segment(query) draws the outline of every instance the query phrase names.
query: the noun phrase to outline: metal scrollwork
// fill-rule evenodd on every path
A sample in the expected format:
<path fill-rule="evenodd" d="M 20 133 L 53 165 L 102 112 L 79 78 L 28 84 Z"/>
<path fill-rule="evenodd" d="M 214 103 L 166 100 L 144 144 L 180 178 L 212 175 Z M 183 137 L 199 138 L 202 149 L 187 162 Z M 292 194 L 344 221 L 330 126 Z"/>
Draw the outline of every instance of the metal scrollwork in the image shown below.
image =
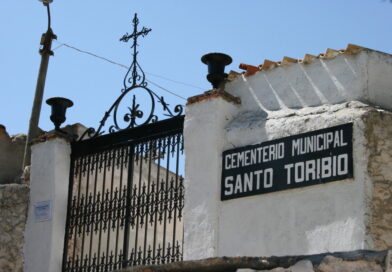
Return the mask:
<path fill-rule="evenodd" d="M 80 141 L 86 138 L 93 138 L 106 133 L 103 130 L 107 120 L 111 115 L 113 118 L 113 123 L 108 130 L 110 134 L 121 130 L 137 127 L 136 126 L 157 122 L 159 117 L 155 114 L 156 103 L 161 104 L 164 116 L 171 117 L 180 116 L 183 112 L 183 105 L 176 105 L 172 111 L 169 107 L 169 104 L 165 101 L 164 97 L 158 95 L 148 87 L 145 74 L 137 60 L 138 53 L 137 48 L 138 44 L 137 41 L 140 36 L 145 37 L 152 30 L 143 26 L 142 31 L 138 31 L 139 20 L 136 13 L 133 20 L 133 33 L 131 34 L 126 33 L 120 40 L 124 42 L 133 41 L 131 48 L 133 49 L 132 59 L 132 63 L 125 76 L 123 82 L 123 88 L 120 95 L 105 114 L 99 125 L 98 129 L 88 128 L 79 139 Z M 142 111 L 140 105 L 137 101 L 136 91 L 143 91 L 150 101 L 150 109 L 147 113 Z M 126 96 L 131 92 L 135 92 L 132 96 L 131 105 L 127 107 L 127 112 L 122 115 L 119 111 L 120 105 Z M 120 120 L 126 124 L 125 126 L 120 124 Z"/>

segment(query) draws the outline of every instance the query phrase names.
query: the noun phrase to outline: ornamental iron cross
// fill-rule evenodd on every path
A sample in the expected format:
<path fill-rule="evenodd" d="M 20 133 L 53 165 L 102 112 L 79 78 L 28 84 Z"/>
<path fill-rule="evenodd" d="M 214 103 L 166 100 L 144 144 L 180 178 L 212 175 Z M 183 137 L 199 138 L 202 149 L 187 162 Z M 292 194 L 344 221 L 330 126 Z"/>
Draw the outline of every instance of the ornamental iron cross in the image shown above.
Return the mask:
<path fill-rule="evenodd" d="M 140 66 L 137 61 L 137 56 L 138 52 L 137 49 L 138 43 L 137 45 L 137 40 L 139 36 L 145 37 L 151 30 L 151 29 L 144 27 L 143 27 L 141 31 L 138 32 L 138 28 L 139 20 L 137 17 L 137 13 L 136 12 L 133 21 L 134 32 L 131 34 L 126 33 L 120 40 L 120 41 L 127 42 L 131 39 L 133 39 L 133 43 L 131 47 L 132 49 L 133 47 L 133 61 L 130 70 L 132 70 L 132 77 L 127 80 L 127 75 L 128 77 L 129 70 L 124 80 L 124 88 L 127 89 L 127 81 L 130 83 L 132 78 L 132 84 L 131 86 L 136 86 L 138 81 L 140 81 L 139 85 L 143 85 L 145 84 L 144 79 L 144 73 L 142 70 L 142 76 L 138 75 L 137 72 L 137 68 L 138 66 L 141 70 Z"/>
<path fill-rule="evenodd" d="M 133 50 L 133 55 L 132 62 L 123 80 L 124 87 L 121 94 L 106 112 L 97 129 L 91 127 L 86 130 L 79 139 L 78 141 L 82 141 L 85 137 L 94 138 L 103 134 L 107 119 L 111 116 L 113 117 L 113 124 L 109 126 L 109 133 L 113 133 L 117 131 L 133 128 L 137 126 L 153 123 L 158 121 L 158 117 L 155 112 L 155 105 L 158 104 L 162 105 L 163 115 L 167 117 L 173 117 L 180 116 L 183 111 L 183 106 L 179 104 L 174 107 L 174 109 L 170 109 L 163 96 L 157 94 L 147 87 L 145 75 L 137 60 L 138 51 L 137 50 L 137 41 L 140 36 L 144 37 L 152 30 L 144 27 L 139 32 L 138 29 L 139 20 L 137 16 L 136 12 L 133 21 L 133 33 L 131 34 L 126 33 L 119 41 L 127 42 L 131 39 L 133 39 L 133 43 L 131 47 Z M 143 105 L 148 105 L 148 99 L 150 102 L 150 109 L 142 110 L 139 103 L 137 103 L 135 92 L 132 96 L 131 105 L 126 107 L 128 110 L 125 114 L 119 110 L 122 101 L 127 101 L 127 94 L 135 90 L 143 91 L 147 92 L 147 99 L 143 99 Z M 120 121 L 124 121 L 122 125 Z"/>

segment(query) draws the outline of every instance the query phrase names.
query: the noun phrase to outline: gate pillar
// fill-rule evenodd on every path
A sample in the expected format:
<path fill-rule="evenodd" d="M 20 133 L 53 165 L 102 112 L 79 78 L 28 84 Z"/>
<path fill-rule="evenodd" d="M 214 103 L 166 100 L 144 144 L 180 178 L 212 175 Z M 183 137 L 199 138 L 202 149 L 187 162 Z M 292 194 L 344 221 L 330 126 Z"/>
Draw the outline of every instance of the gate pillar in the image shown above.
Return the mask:
<path fill-rule="evenodd" d="M 184 260 L 191 260 L 200 259 L 217 256 L 218 234 L 219 219 L 221 163 L 221 154 L 223 150 L 225 142 L 223 139 L 224 135 L 224 128 L 229 120 L 232 120 L 232 115 L 238 110 L 239 99 L 221 90 L 214 90 L 205 94 L 189 98 L 186 110 L 184 126 L 184 137 L 186 161 L 185 166 L 186 179 L 185 186 L 184 231 Z"/>
<path fill-rule="evenodd" d="M 25 241 L 24 254 L 25 258 L 24 271 L 29 272 L 54 272 L 61 271 L 64 241 L 64 235 L 66 219 L 70 164 L 70 156 L 71 150 L 70 141 L 56 132 L 51 132 L 38 139 L 32 147 L 30 198 L 28 216 L 25 234 Z"/>

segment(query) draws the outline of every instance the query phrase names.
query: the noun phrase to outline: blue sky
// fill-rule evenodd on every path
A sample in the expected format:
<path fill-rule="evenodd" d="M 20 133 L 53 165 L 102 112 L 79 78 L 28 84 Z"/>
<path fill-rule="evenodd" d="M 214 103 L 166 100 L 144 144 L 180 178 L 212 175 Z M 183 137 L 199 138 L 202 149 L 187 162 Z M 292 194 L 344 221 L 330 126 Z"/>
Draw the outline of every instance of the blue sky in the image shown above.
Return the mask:
<path fill-rule="evenodd" d="M 209 52 L 224 52 L 234 58 L 227 70 L 237 70 L 240 62 L 256 65 L 261 64 L 265 59 L 280 60 L 285 56 L 300 58 L 306 53 L 317 54 L 329 48 L 344 49 L 349 42 L 392 54 L 392 4 L 382 0 L 264 0 L 235 1 L 231 0 L 204 0 L 194 1 L 178 0 L 154 1 L 150 0 L 136 1 L 117 0 L 113 1 L 91 0 L 54 0 L 51 6 L 53 30 L 59 40 L 53 44 L 53 48 L 65 43 L 129 66 L 131 58 L 130 45 L 118 41 L 124 33 L 132 31 L 131 19 L 137 11 L 141 26 L 152 28 L 152 32 L 140 41 L 140 53 L 139 62 L 147 74 L 148 79 L 184 97 L 193 96 L 209 89 L 210 85 L 205 79 L 207 68 L 199 61 L 202 55 Z M 37 0 L 2 1 L 0 11 L 0 83 L 0 124 L 5 125 L 10 134 L 23 133 L 27 131 L 40 60 L 38 52 L 41 34 L 46 31 L 47 20 L 45 7 Z M 55 50 L 55 56 L 51 57 L 43 100 L 55 96 L 62 96 L 73 100 L 74 106 L 67 113 L 67 125 L 79 122 L 89 126 L 97 127 L 105 112 L 120 94 L 125 69 L 63 46 Z M 50 108 L 43 103 L 39 127 L 49 131 L 53 126 L 49 120 Z M 171 106 L 185 101 L 169 94 L 150 84 L 151 89 L 164 96 Z M 155 75 L 190 84 L 194 87 L 165 80 Z"/>

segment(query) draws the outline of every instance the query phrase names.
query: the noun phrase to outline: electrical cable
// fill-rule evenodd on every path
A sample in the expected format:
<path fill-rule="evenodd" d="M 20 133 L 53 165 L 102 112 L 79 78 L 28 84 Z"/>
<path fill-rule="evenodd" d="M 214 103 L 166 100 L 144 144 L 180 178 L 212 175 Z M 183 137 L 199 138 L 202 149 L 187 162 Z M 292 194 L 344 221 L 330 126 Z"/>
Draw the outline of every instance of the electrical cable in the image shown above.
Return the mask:
<path fill-rule="evenodd" d="M 54 51 L 63 46 L 65 45 L 63 44 L 61 44 L 53 49 L 52 50 Z"/>
<path fill-rule="evenodd" d="M 155 83 L 150 80 L 146 79 L 146 81 L 147 81 L 153 85 L 173 95 L 186 101 L 187 99 L 167 89 L 161 86 L 156 83 Z"/>
<path fill-rule="evenodd" d="M 98 58 L 102 60 L 106 61 L 112 64 L 117 65 L 123 68 L 129 69 L 129 67 L 125 65 L 118 63 L 107 58 L 103 57 L 100 56 L 95 54 L 88 51 L 82 50 L 73 46 L 69 45 L 65 43 L 60 43 L 61 46 L 64 46 L 79 52 L 85 54 L 87 54 L 96 58 Z M 60 47 L 56 47 L 56 49 L 58 48 Z"/>
<path fill-rule="evenodd" d="M 203 88 L 196 86 L 192 84 L 187 83 L 175 80 L 162 76 L 148 72 L 145 73 L 155 77 L 159 78 L 179 84 L 195 88 L 202 90 L 204 90 Z"/>
<path fill-rule="evenodd" d="M 100 56 L 91 52 L 83 50 L 65 43 L 62 43 L 57 41 L 60 45 L 53 49 L 54 52 L 56 50 L 63 46 L 72 49 L 81 53 L 86 54 L 105 61 L 110 63 L 121 67 L 127 69 L 129 69 L 129 67 L 123 64 L 114 61 L 105 57 Z M 203 90 L 202 88 L 191 84 L 175 80 L 151 73 L 147 72 L 145 73 L 174 83 L 196 88 Z M 161 89 L 175 96 L 184 100 L 186 100 L 187 99 L 179 95 L 174 92 L 169 90 L 150 80 L 146 79 L 148 82 Z"/>

